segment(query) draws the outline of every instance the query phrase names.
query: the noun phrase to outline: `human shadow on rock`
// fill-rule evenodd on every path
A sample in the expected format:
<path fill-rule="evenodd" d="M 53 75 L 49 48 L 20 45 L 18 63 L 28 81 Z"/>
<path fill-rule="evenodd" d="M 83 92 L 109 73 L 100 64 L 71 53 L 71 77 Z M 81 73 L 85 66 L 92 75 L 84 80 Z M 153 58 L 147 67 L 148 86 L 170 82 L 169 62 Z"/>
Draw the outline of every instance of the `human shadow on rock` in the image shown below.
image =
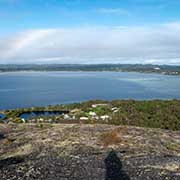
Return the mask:
<path fill-rule="evenodd" d="M 106 172 L 105 180 L 130 180 L 129 176 L 122 170 L 122 164 L 120 159 L 117 155 L 117 153 L 113 150 L 112 149 L 108 155 L 105 160 Z"/>
<path fill-rule="evenodd" d="M 11 157 L 1 160 L 0 161 L 0 169 L 3 168 L 7 167 L 11 165 L 14 165 L 24 162 L 24 158 L 22 157 L 17 157 L 19 156 L 15 157 Z"/>
<path fill-rule="evenodd" d="M 5 138 L 4 134 L 0 132 L 0 140 Z"/>

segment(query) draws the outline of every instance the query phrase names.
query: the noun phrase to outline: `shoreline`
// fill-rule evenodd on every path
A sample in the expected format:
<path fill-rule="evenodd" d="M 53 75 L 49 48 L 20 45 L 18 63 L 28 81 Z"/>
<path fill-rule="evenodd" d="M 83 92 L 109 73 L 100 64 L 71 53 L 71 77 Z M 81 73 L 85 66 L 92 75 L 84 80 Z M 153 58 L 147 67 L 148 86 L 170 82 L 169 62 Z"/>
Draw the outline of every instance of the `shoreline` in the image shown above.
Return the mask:
<path fill-rule="evenodd" d="M 17 72 L 22 73 L 39 73 L 48 72 L 46 73 L 51 72 L 64 72 L 68 73 L 68 72 L 72 73 L 73 71 L 74 73 L 83 72 L 81 73 L 86 72 L 95 73 L 95 72 L 99 73 L 101 72 L 105 72 L 109 73 L 107 72 L 122 73 L 133 73 L 148 74 L 164 75 L 167 76 L 180 76 L 180 74 L 171 74 L 170 72 L 170 74 L 166 72 L 155 72 L 139 71 L 125 71 L 121 70 L 123 71 L 107 70 L 102 70 L 104 71 L 98 70 L 93 70 L 95 71 L 91 70 L 19 70 L 15 71 L 0 71 L 0 74 L 11 73 L 19 73 Z"/>
<path fill-rule="evenodd" d="M 45 108 L 59 106 L 69 106 L 75 104 L 81 104 L 93 101 L 100 101 L 109 103 L 113 101 L 123 101 L 127 102 L 131 101 L 138 102 L 153 102 L 157 101 L 164 102 L 169 102 L 174 100 L 176 101 L 180 101 L 180 98 L 172 98 L 168 99 L 170 98 L 164 99 L 166 98 L 162 99 L 154 98 L 152 99 L 117 99 L 107 100 L 99 99 L 95 99 L 80 101 L 74 101 L 65 103 L 51 104 L 43 105 L 37 106 L 39 105 L 32 106 L 11 108 L 0 109 L 0 113 L 3 113 L 5 111 L 22 110 L 28 109 Z"/>

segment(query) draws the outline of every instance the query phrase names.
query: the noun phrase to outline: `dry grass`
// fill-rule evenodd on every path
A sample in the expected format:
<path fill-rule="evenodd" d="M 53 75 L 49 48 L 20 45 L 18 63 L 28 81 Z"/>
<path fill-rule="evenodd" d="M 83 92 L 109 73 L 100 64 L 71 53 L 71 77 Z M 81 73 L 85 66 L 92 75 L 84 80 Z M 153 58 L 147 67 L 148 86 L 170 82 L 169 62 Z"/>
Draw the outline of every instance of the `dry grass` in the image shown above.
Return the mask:
<path fill-rule="evenodd" d="M 168 142 L 166 144 L 165 142 L 165 146 L 168 150 L 175 151 L 179 151 L 180 149 L 180 143 L 176 143 Z"/>
<path fill-rule="evenodd" d="M 109 132 L 102 133 L 100 137 L 100 143 L 104 144 L 103 145 L 103 146 L 116 145 L 122 142 L 122 140 L 120 136 L 119 130 L 117 129 L 115 129 Z"/>

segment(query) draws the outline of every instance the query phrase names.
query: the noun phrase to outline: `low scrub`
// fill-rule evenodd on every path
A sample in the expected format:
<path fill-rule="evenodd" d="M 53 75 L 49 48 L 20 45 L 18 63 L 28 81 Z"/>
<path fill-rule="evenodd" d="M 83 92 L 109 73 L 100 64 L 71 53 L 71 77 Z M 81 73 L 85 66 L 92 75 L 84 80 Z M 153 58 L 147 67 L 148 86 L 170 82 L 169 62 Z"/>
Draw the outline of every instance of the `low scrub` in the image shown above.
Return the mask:
<path fill-rule="evenodd" d="M 126 129 L 118 128 L 116 129 L 115 129 L 109 132 L 102 133 L 100 137 L 100 143 L 104 144 L 103 145 L 103 146 L 116 145 L 120 143 L 122 143 L 121 134 L 122 133 L 126 132 Z"/>

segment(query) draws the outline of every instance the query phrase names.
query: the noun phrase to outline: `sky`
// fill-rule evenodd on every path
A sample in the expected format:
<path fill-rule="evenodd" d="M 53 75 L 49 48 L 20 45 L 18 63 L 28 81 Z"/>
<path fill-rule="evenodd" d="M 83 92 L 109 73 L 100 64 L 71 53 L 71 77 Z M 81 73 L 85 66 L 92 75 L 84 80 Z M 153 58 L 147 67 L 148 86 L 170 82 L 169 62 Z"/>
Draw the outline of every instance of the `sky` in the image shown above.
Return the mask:
<path fill-rule="evenodd" d="M 108 63 L 128 63 L 133 64 L 138 63 L 147 64 L 165 64 L 180 65 L 180 0 L 0 0 L 0 64 L 15 64 L 50 63 L 77 64 L 81 63 L 85 64 Z"/>

